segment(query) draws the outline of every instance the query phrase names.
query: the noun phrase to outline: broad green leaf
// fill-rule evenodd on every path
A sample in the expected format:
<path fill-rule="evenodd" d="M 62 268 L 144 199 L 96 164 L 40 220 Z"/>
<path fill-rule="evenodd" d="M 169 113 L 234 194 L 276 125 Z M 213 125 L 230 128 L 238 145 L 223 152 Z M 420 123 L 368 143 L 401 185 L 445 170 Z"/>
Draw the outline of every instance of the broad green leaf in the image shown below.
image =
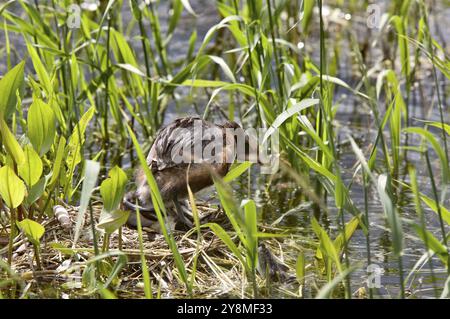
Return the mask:
<path fill-rule="evenodd" d="M 136 136 L 132 130 L 131 127 L 127 126 L 128 131 L 133 143 L 134 147 L 136 148 L 136 152 L 141 165 L 147 178 L 147 182 L 151 192 L 150 192 L 153 205 L 159 222 L 162 227 L 163 233 L 164 235 L 166 229 L 165 224 L 163 217 L 163 214 L 165 214 L 165 207 L 158 186 L 154 177 L 151 171 L 146 163 L 146 159 L 138 142 Z"/>
<path fill-rule="evenodd" d="M 45 103 L 39 99 L 35 99 L 31 105 L 28 114 L 28 136 L 32 144 L 40 156 L 44 155 L 51 147 L 53 143 L 56 131 L 55 116 L 53 111 L 50 106 Z"/>
<path fill-rule="evenodd" d="M 99 221 L 97 225 L 97 228 L 102 229 L 108 234 L 112 234 L 114 232 L 126 223 L 128 219 L 130 211 L 125 211 L 119 210 L 109 211 L 103 210 L 100 216 Z"/>
<path fill-rule="evenodd" d="M 39 242 L 41 238 L 44 234 L 45 232 L 45 228 L 40 224 L 32 220 L 28 219 L 25 219 L 17 223 L 20 229 L 21 229 L 30 241 L 31 242 L 35 245 L 39 245 Z"/>
<path fill-rule="evenodd" d="M 21 165 L 25 160 L 25 156 L 23 151 L 21 147 L 17 141 L 15 137 L 9 129 L 6 123 L 3 118 L 4 117 L 0 117 L 0 130 L 1 140 L 6 149 L 8 153 L 14 160 L 17 165 Z"/>
<path fill-rule="evenodd" d="M 15 174 L 12 168 L 8 166 L 3 166 L 5 167 L 0 168 L 0 195 L 6 204 L 10 209 L 18 207 L 23 201 L 25 194 L 26 189 L 24 184 L 22 180 Z"/>
<path fill-rule="evenodd" d="M 225 90 L 229 91 L 232 90 L 236 90 L 248 96 L 255 98 L 259 98 L 260 105 L 262 108 L 269 123 L 273 122 L 275 115 L 273 108 L 266 96 L 261 92 L 250 86 L 245 84 L 224 82 L 222 81 L 216 81 L 197 79 L 185 79 L 191 75 L 192 70 L 197 62 L 193 62 L 187 66 L 176 76 L 169 82 L 165 82 L 166 85 L 165 92 L 171 92 L 171 87 L 183 86 L 196 87 L 214 87 L 219 88 L 213 91 L 211 98 L 208 104 L 212 101 L 213 96 L 216 96 L 220 91 Z M 205 60 L 199 59 L 197 63 L 201 65 L 196 68 L 204 67 L 208 59 Z M 204 119 L 207 112 L 205 108 Z"/>
<path fill-rule="evenodd" d="M 33 203 L 43 195 L 49 178 L 48 176 L 44 176 L 36 183 L 29 189 L 28 195 L 25 201 L 27 205 L 31 205 Z"/>
<path fill-rule="evenodd" d="M 38 42 L 42 44 L 41 46 L 45 46 L 47 49 L 64 56 L 64 52 L 58 49 L 57 41 L 55 41 L 46 36 L 45 32 L 37 32 L 34 19 L 32 24 L 29 19 L 25 20 L 20 18 L 16 15 L 10 14 L 6 11 L 1 13 L 2 16 L 15 24 L 7 25 L 11 30 L 20 34 L 21 32 L 24 36 L 30 35 L 34 36 Z M 11 2 L 19 2 L 17 1 L 8 1 Z M 21 3 L 25 3 L 23 0 Z M 51 30 L 48 27 L 47 30 Z"/>
<path fill-rule="evenodd" d="M 111 212 L 117 209 L 123 197 L 125 191 L 125 187 L 127 182 L 127 177 L 123 170 L 116 165 L 109 173 L 109 178 L 103 181 L 100 187 L 100 192 L 103 199 L 104 208 L 107 212 Z"/>
<path fill-rule="evenodd" d="M 312 138 L 317 144 L 330 161 L 332 161 L 334 157 L 333 156 L 331 151 L 328 145 L 324 143 L 324 142 L 320 136 L 319 136 L 309 120 L 306 116 L 299 115 L 297 118 L 301 126 L 302 130 L 306 132 L 308 136 Z"/>
<path fill-rule="evenodd" d="M 38 182 L 42 174 L 43 170 L 43 166 L 42 161 L 31 145 L 27 145 L 24 150 L 25 160 L 22 164 L 18 166 L 18 172 L 20 177 L 24 180 L 26 184 L 30 187 Z"/>
<path fill-rule="evenodd" d="M 7 73 L 0 81 L 0 114 L 6 121 L 14 111 L 16 106 L 17 100 L 16 92 L 19 90 L 19 96 L 22 95 L 24 79 L 24 71 L 25 61 L 22 61 Z"/>

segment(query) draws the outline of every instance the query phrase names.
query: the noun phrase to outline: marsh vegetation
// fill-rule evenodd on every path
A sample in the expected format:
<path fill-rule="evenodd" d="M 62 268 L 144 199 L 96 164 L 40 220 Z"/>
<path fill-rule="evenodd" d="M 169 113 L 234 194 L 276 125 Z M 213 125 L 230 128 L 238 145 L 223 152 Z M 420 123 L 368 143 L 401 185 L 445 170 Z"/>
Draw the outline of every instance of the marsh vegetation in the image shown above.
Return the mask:
<path fill-rule="evenodd" d="M 361 1 L 267 0 L 195 0 L 145 1 L 135 0 L 85 1 L 51 0 L 8 0 L 0 4 L 0 298 L 176 298 L 187 297 L 360 298 L 448 298 L 450 294 L 450 268 L 449 153 L 450 119 L 448 110 L 450 66 L 449 53 L 450 6 L 448 0 Z M 136 230 L 124 226 L 129 214 L 120 204 L 126 191 L 133 188 L 133 171 L 146 163 L 146 156 L 159 129 L 177 117 L 195 114 L 212 122 L 235 121 L 246 127 L 266 128 L 279 134 L 279 169 L 273 174 L 261 174 L 259 166 L 247 162 L 234 163 L 228 175 L 203 192 L 188 195 L 194 226 L 188 231 L 173 230 L 167 221 L 167 210 L 154 183 L 149 183 L 159 227 L 156 232 L 138 226 Z M 144 174 L 152 182 L 152 172 L 147 169 Z"/>

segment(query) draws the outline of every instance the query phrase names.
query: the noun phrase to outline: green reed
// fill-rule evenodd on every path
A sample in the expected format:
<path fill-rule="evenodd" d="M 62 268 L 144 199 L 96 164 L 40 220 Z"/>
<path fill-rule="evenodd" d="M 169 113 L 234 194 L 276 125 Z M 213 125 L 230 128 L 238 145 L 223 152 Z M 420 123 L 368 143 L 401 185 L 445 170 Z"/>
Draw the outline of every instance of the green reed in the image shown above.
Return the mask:
<path fill-rule="evenodd" d="M 369 204 L 374 193 L 382 206 L 392 245 L 392 254 L 398 263 L 400 296 L 406 297 L 404 273 L 406 269 L 403 257 L 407 232 L 415 232 L 426 249 L 435 297 L 443 286 L 435 279 L 432 251 L 439 263 L 449 271 L 448 225 L 450 220 L 447 206 L 450 177 L 447 137 L 450 133 L 445 94 L 440 81 L 448 82 L 450 73 L 447 54 L 430 28 L 430 9 L 425 1 L 396 1 L 389 5 L 383 26 L 376 30 L 358 29 L 355 19 L 335 24 L 325 10 L 339 9 L 354 16 L 365 11 L 368 2 L 276 1 L 247 1 L 227 0 L 214 2 L 218 21 L 203 35 L 194 29 L 190 32 L 185 60 L 175 61 L 170 54 L 184 14 L 200 20 L 188 1 L 170 0 L 170 15 L 163 19 L 159 0 L 140 6 L 140 1 L 104 1 L 95 12 L 81 11 L 80 28 L 69 28 L 69 1 L 51 0 L 38 2 L 10 1 L 0 6 L 0 23 L 5 39 L 0 54 L 6 70 L 0 82 L 0 110 L 1 121 L 0 168 L 5 177 L 0 183 L 0 208 L 7 215 L 9 242 L 5 250 L 12 265 L 14 244 L 27 233 L 15 226 L 18 219 L 30 219 L 39 224 L 52 215 L 52 207 L 62 201 L 75 207 L 82 198 L 84 211 L 92 204 L 83 190 L 90 160 L 101 162 L 98 187 L 91 194 L 101 200 L 104 211 L 115 223 L 94 222 L 91 208 L 94 260 L 86 263 L 86 285 L 92 293 L 105 297 L 115 297 L 111 284 L 119 274 L 106 271 L 111 267 L 122 270 L 124 259 L 111 248 L 109 238 L 113 231 L 120 231 L 126 216 L 116 205 L 125 190 L 108 188 L 112 181 L 123 181 L 124 171 L 117 170 L 125 163 L 146 166 L 144 154 L 165 119 L 168 106 L 188 103 L 207 120 L 219 117 L 236 118 L 246 127 L 266 127 L 279 132 L 282 169 L 276 177 L 263 178 L 264 190 L 270 198 L 278 182 L 288 180 L 299 186 L 301 202 L 313 202 L 314 210 L 308 220 L 315 256 L 309 256 L 303 247 L 292 268 L 302 286 L 310 285 L 318 288 L 317 297 L 336 297 L 340 288 L 345 298 L 351 298 L 356 285 L 349 274 L 360 266 L 352 253 L 353 235 L 359 227 L 364 233 L 367 266 L 375 261 L 371 241 L 376 237 L 371 223 L 377 219 Z M 232 230 L 213 223 L 201 225 L 193 193 L 190 197 L 196 228 L 187 234 L 197 236 L 191 276 L 174 236 L 165 226 L 166 213 L 150 171 L 146 170 L 163 235 L 173 256 L 177 276 L 191 298 L 199 288 L 197 277 L 204 253 L 200 248 L 205 227 L 211 228 L 238 261 L 253 295 L 258 297 L 264 275 L 257 272 L 259 246 L 263 240 L 280 235 L 273 233 L 262 234 L 265 223 L 250 183 L 241 207 L 227 185 L 251 167 L 244 164 L 223 182 L 217 179 L 215 186 Z M 341 122 L 341 107 L 348 102 L 338 95 L 343 89 L 355 102 L 359 112 L 370 118 L 367 144 L 357 144 L 352 128 Z M 432 81 L 427 82 L 435 91 L 438 121 L 413 117 L 420 104 L 429 105 L 420 93 L 427 66 L 431 69 Z M 153 297 L 150 276 L 142 244 L 142 228 L 138 227 L 145 297 Z M 348 169 L 342 162 L 342 136 L 348 137 L 356 170 L 347 183 Z M 409 189 L 417 211 L 412 222 L 404 216 L 400 203 L 404 191 Z M 417 150 L 429 181 L 430 189 L 421 180 L 410 162 Z M 7 277 L 4 284 L 15 281 L 19 290 L 22 283 L 7 267 L 2 267 Z M 432 233 L 425 225 L 434 217 L 439 223 L 438 235 Z M 365 199 L 359 208 L 353 193 L 359 185 Z M 198 108 L 196 100 L 206 96 L 208 100 L 204 109 Z M 381 62 L 371 56 L 373 48 L 383 52 Z M 18 36 L 25 46 L 21 52 L 11 36 Z M 132 12 L 131 21 L 124 21 L 125 6 Z M 187 88 L 187 96 L 180 98 L 179 88 Z M 378 292 L 370 287 L 369 298 L 376 297 Z M 107 193 L 117 193 L 117 199 L 108 198 Z M 103 251 L 96 246 L 103 237 Z M 46 261 L 41 258 L 38 262 L 45 269 Z"/>

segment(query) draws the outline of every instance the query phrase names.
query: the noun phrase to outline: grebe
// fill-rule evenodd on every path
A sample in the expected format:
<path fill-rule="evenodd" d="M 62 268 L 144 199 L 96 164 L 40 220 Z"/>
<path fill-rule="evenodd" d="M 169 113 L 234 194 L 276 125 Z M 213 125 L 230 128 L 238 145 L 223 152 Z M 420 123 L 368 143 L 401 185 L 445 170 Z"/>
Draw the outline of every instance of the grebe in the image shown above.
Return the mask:
<path fill-rule="evenodd" d="M 236 122 L 228 121 L 220 125 L 211 123 L 198 117 L 186 117 L 177 119 L 158 132 L 147 158 L 147 163 L 153 174 L 166 207 L 174 206 L 177 214 L 177 219 L 190 228 L 192 223 L 183 212 L 179 201 L 188 197 L 187 180 L 193 194 L 213 184 L 212 174 L 216 174 L 222 177 L 226 175 L 234 159 L 235 135 L 229 133 L 234 132 L 226 129 L 242 129 Z M 137 201 L 141 215 L 141 222 L 143 227 L 149 227 L 154 224 L 156 217 L 151 201 L 150 191 L 144 171 L 140 167 L 135 177 L 137 191 L 127 193 L 123 202 L 124 206 L 131 211 L 127 224 L 132 227 L 137 227 L 135 212 Z M 198 157 L 195 151 L 200 145 L 201 156 L 211 145 L 211 141 L 221 142 L 222 147 L 218 148 L 221 154 L 211 154 L 217 161 L 206 160 Z M 213 134 L 219 140 L 205 139 L 198 135 L 206 131 Z M 186 149 L 191 150 L 187 153 L 182 154 Z"/>

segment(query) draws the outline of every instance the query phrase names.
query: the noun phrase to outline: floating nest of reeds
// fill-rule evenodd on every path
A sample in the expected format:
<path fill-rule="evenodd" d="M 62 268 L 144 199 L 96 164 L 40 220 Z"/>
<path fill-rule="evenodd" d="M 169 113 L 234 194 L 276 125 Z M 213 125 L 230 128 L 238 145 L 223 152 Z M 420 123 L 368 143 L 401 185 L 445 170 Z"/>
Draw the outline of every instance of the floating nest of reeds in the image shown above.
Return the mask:
<path fill-rule="evenodd" d="M 86 212 L 78 241 L 74 245 L 74 231 L 79 208 L 66 206 L 72 227 L 63 227 L 54 216 L 41 222 L 45 229 L 45 233 L 41 239 L 40 252 L 40 267 L 36 264 L 35 250 L 24 234 L 19 234 L 14 241 L 11 271 L 0 273 L 3 278 L 7 273 L 7 280 L 14 279 L 17 291 L 26 292 L 28 297 L 74 298 L 87 297 L 99 297 L 99 292 L 95 289 L 98 276 L 91 268 L 104 269 L 102 284 L 108 281 L 116 266 L 121 263 L 119 271 L 108 285 L 108 289 L 118 298 L 139 298 L 144 296 L 144 282 L 138 231 L 124 226 L 109 237 L 109 242 L 105 245 L 103 235 L 97 230 L 94 237 L 90 211 Z M 198 298 L 254 297 L 254 286 L 250 283 L 239 260 L 214 233 L 207 228 L 201 228 L 201 237 L 195 230 L 187 231 L 172 230 L 178 249 L 186 266 L 187 273 L 190 279 L 196 262 L 196 269 L 192 295 Z M 154 294 L 164 298 L 176 298 L 189 296 L 186 286 L 181 279 L 171 251 L 162 234 L 152 229 L 143 228 L 143 255 L 145 256 Z M 284 285 L 297 285 L 295 278 L 295 260 L 291 260 L 282 253 L 287 244 L 279 239 L 266 238 L 259 247 L 259 265 L 260 275 L 256 275 L 257 287 L 264 287 L 260 293 L 273 293 L 272 288 L 267 292 L 270 283 L 283 281 Z M 203 203 L 198 203 L 198 210 L 202 217 L 202 223 L 212 221 L 219 224 L 226 230 L 231 229 L 228 219 L 219 207 Z M 102 209 L 102 203 L 93 203 L 92 208 L 92 216 L 96 225 Z M 3 240 L 0 247 L 0 256 L 6 259 L 8 244 Z M 272 232 L 278 231 L 267 225 L 266 230 Z M 88 267 L 94 263 L 101 263 L 100 267 Z M 9 285 L 4 285 L 0 290 L 7 289 Z M 101 254 L 104 258 L 96 259 Z M 23 289 L 17 289 L 18 284 Z M 122 259 L 118 263 L 119 255 Z"/>

